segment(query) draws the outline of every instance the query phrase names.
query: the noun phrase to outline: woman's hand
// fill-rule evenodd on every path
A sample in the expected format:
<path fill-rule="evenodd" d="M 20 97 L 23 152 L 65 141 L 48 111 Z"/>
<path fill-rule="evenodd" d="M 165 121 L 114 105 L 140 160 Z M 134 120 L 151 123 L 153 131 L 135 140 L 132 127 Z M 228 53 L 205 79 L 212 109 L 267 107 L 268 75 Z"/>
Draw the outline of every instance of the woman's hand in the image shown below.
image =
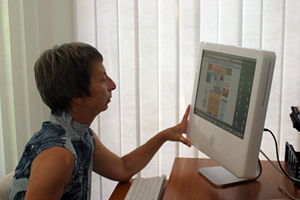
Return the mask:
<path fill-rule="evenodd" d="M 186 134 L 187 130 L 188 122 L 188 118 L 190 110 L 190 104 L 187 108 L 182 120 L 179 124 L 175 126 L 165 130 L 166 131 L 163 131 L 167 138 L 167 140 L 174 141 L 179 141 L 186 145 L 190 147 L 191 145 L 191 141 L 182 135 L 185 134 Z"/>

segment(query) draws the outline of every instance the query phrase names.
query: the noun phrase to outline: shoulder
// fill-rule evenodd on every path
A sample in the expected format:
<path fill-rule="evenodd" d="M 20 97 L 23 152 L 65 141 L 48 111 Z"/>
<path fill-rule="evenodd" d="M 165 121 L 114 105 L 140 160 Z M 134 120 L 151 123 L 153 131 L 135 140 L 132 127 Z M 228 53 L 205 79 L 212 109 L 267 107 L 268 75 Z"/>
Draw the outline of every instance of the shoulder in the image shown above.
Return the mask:
<path fill-rule="evenodd" d="M 43 151 L 38 155 L 36 157 L 33 161 L 33 165 L 35 164 L 42 165 L 46 165 L 46 164 L 53 167 L 67 167 L 65 168 L 73 167 L 75 159 L 73 154 L 67 149 L 63 147 L 57 146 L 53 146 L 55 147 L 52 147 Z"/>
<path fill-rule="evenodd" d="M 43 123 L 41 129 L 34 134 L 29 140 L 27 145 L 38 144 L 43 144 L 43 146 L 46 142 L 57 143 L 63 143 L 57 146 L 62 146 L 63 144 L 64 139 L 66 135 L 66 130 L 60 125 L 48 121 Z"/>
<path fill-rule="evenodd" d="M 68 185 L 70 181 L 73 172 L 75 159 L 71 152 L 65 148 L 56 146 L 51 148 L 50 148 L 43 151 L 33 160 L 32 165 L 30 171 L 30 178 L 28 183 L 27 192 L 29 196 L 38 196 L 44 194 L 50 195 L 55 195 L 61 196 L 63 192 L 64 187 Z M 52 194 L 51 191 L 56 191 L 55 194 Z"/>

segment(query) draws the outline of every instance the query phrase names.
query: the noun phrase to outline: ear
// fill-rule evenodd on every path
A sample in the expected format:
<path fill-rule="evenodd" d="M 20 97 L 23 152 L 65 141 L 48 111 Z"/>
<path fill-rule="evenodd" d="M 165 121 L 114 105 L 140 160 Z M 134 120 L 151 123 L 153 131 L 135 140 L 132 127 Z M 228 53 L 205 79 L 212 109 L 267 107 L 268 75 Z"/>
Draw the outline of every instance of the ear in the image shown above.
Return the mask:
<path fill-rule="evenodd" d="M 72 99 L 72 100 L 75 104 L 80 106 L 81 105 L 83 104 L 83 98 L 79 97 L 75 97 L 73 98 Z"/>

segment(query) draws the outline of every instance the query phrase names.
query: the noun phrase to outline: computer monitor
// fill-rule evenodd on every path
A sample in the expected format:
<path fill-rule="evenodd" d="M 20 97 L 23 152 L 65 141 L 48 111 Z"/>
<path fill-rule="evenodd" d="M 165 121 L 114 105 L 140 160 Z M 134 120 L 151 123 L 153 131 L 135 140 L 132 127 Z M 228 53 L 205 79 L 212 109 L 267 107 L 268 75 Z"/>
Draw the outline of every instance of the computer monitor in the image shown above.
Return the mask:
<path fill-rule="evenodd" d="M 259 174 L 261 169 L 258 165 L 258 158 L 271 86 L 276 56 L 274 52 L 250 49 L 246 48 L 226 45 L 201 42 L 199 56 L 199 62 L 197 69 L 194 85 L 187 133 L 187 137 L 191 140 L 193 146 L 221 165 L 217 167 L 202 168 L 198 171 L 207 178 L 214 184 L 218 186 L 234 183 L 238 181 L 244 181 L 253 179 Z"/>

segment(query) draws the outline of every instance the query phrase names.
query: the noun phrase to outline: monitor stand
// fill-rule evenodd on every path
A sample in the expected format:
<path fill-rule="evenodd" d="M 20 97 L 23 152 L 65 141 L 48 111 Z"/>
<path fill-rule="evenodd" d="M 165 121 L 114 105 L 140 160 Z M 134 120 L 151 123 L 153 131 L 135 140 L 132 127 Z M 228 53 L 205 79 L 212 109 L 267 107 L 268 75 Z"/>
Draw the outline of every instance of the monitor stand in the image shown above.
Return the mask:
<path fill-rule="evenodd" d="M 211 167 L 199 168 L 199 172 L 214 185 L 218 187 L 223 187 L 228 185 L 231 184 L 243 182 L 252 180 L 254 179 L 242 179 L 237 177 L 227 170 L 221 166 L 213 166 L 215 167 Z M 259 173 L 260 169 L 258 169 L 259 171 L 256 171 L 256 175 L 257 174 Z"/>

